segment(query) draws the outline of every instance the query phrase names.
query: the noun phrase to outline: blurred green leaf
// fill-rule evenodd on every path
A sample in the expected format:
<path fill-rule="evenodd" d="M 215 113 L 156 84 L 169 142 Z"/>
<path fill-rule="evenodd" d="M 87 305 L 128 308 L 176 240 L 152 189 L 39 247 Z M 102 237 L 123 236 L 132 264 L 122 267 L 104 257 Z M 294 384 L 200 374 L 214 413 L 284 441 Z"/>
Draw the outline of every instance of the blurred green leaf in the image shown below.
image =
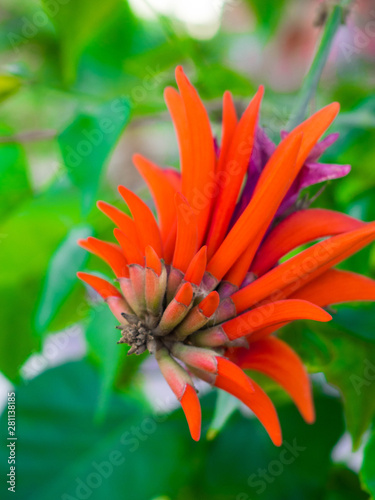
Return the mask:
<path fill-rule="evenodd" d="M 238 399 L 226 392 L 219 390 L 217 392 L 217 396 L 213 418 L 206 435 L 208 440 L 214 439 L 224 427 L 230 418 L 233 414 L 239 407 L 241 403 Z"/>
<path fill-rule="evenodd" d="M 0 76 L 0 102 L 6 99 L 10 96 L 18 91 L 21 86 L 21 79 L 16 76 L 12 75 L 9 75 L 3 74 L 1 75 Z"/>
<path fill-rule="evenodd" d="M 247 500 L 261 494 L 265 500 L 305 499 L 312 500 L 323 497 L 329 473 L 331 451 L 343 430 L 341 407 L 337 400 L 322 395 L 317 397 L 317 423 L 313 426 L 305 425 L 292 404 L 282 406 L 279 411 L 284 433 L 284 445 L 280 448 L 275 447 L 257 420 L 244 418 L 238 412 L 215 441 L 195 443 L 190 437 L 184 415 L 181 408 L 169 416 L 151 414 L 137 399 L 128 394 L 126 398 L 115 394 L 110 397 L 110 411 L 103 422 L 95 423 L 94 417 L 100 390 L 100 380 L 86 360 L 68 364 L 49 370 L 19 389 L 16 394 L 17 412 L 17 495 L 28 500 L 69 500 L 86 497 L 91 499 L 134 500 L 168 497 L 174 500 Z M 211 395 L 202 399 L 204 429 L 212 414 L 213 399 Z M 0 468 L 3 475 L 7 468 L 6 451 L 4 446 L 0 451 Z M 4 429 L 6 423 L 4 414 L 0 422 Z"/>
<path fill-rule="evenodd" d="M 77 281 L 76 273 L 84 264 L 88 256 L 87 251 L 78 246 L 77 241 L 85 238 L 93 234 L 92 228 L 87 225 L 82 225 L 71 229 L 60 244 L 50 259 L 35 316 L 35 329 L 40 334 L 45 332 L 58 310 L 73 288 Z"/>
<path fill-rule="evenodd" d="M 375 378 L 375 366 L 373 362 L 375 358 L 375 344 L 361 339 L 349 330 L 351 324 L 347 324 L 345 329 L 333 324 L 314 324 L 312 333 L 303 323 L 284 328 L 281 334 L 283 339 L 299 353 L 311 372 L 323 372 L 328 382 L 339 389 L 343 397 L 346 420 L 348 429 L 352 436 L 354 449 L 359 446 L 362 435 L 368 428 L 375 412 L 375 384 L 371 377 Z M 318 342 L 322 343 L 322 349 L 318 348 Z M 324 356 L 318 354 L 324 349 Z"/>
<path fill-rule="evenodd" d="M 258 23 L 259 28 L 268 36 L 272 34 L 276 28 L 279 22 L 285 7 L 288 2 L 285 0 L 280 0 L 276 2 L 272 0 L 256 1 L 258 0 L 246 0 L 246 2 L 250 7 L 257 17 Z"/>
<path fill-rule="evenodd" d="M 343 465 L 335 465 L 331 470 L 326 492 L 323 500 L 370 500 L 369 495 L 361 489 L 361 486 L 358 475 L 353 471 Z"/>
<path fill-rule="evenodd" d="M 71 180 L 81 191 L 81 206 L 83 217 L 87 216 L 95 202 L 101 173 L 110 154 L 129 119 L 130 113 L 130 106 L 126 99 L 118 98 L 100 107 L 94 115 L 80 114 L 60 135 L 58 140 L 64 161 L 68 171 L 68 175 Z"/>
<path fill-rule="evenodd" d="M 0 290 L 1 302 L 0 313 L 0 323 L 2 327 L 0 333 L 0 369 L 8 377 L 13 380 L 17 379 L 20 367 L 32 351 L 38 349 L 40 345 L 40 336 L 36 335 L 33 326 L 33 315 L 35 311 L 36 301 L 50 258 L 58 244 L 67 233 L 72 226 L 78 223 L 78 203 L 71 190 L 55 190 L 28 201 L 12 213 L 0 226 L 0 254 L 3 264 L 1 273 Z M 15 349 L 15 334 L 17 339 L 17 346 Z"/>
<path fill-rule="evenodd" d="M 0 217 L 8 217 L 15 209 L 18 203 L 24 200 L 31 195 L 31 189 L 28 177 L 27 164 L 25 154 L 23 149 L 20 145 L 11 143 L 5 144 L 0 144 Z M 0 125 L 0 136 L 6 137 L 11 134 L 11 129 Z"/>
<path fill-rule="evenodd" d="M 364 458 L 360 473 L 361 479 L 363 484 L 365 488 L 372 496 L 372 498 L 375 498 L 375 427 L 373 427 L 370 437 L 366 445 L 364 452 Z"/>
<path fill-rule="evenodd" d="M 208 67 L 203 64 L 198 69 L 198 77 L 199 79 L 197 87 L 199 88 L 202 98 L 219 98 L 221 99 L 224 92 L 229 89 L 234 95 L 247 96 L 251 95 L 255 89 L 254 85 L 249 81 L 248 77 L 221 64 L 215 63 L 210 63 Z"/>
<path fill-rule="evenodd" d="M 61 62 L 64 77 L 67 83 L 71 83 L 74 79 L 77 65 L 80 54 L 90 41 L 97 36 L 98 32 L 116 17 L 117 10 L 121 8 L 122 0 L 108 0 L 104 2 L 99 0 L 90 0 L 66 1 L 55 4 L 52 10 L 50 0 L 42 0 L 45 10 L 50 17 L 57 30 L 61 53 Z"/>
<path fill-rule="evenodd" d="M 366 307 L 348 308 L 350 307 L 341 307 L 333 316 L 334 323 L 345 329 L 349 329 L 354 334 L 363 340 L 371 342 L 375 344 L 375 307 L 372 303 L 370 306 Z"/>
<path fill-rule="evenodd" d="M 107 412 L 111 393 L 117 373 L 119 369 L 119 364 L 123 357 L 125 350 L 125 346 L 116 344 L 119 337 L 119 331 L 114 328 L 118 324 L 107 305 L 102 303 L 91 310 L 88 324 L 86 330 L 86 337 L 89 347 L 89 352 L 94 355 L 99 367 L 101 375 L 100 382 L 100 388 L 97 411 L 97 417 L 102 420 Z"/>

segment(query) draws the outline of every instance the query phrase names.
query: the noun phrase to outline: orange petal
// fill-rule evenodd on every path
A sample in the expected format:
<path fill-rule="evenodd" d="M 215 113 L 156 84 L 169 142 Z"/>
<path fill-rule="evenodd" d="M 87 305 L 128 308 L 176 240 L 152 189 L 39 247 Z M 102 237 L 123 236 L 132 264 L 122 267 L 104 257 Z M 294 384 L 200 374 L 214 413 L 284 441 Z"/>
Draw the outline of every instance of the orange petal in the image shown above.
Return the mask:
<path fill-rule="evenodd" d="M 81 272 L 77 272 L 77 277 L 89 285 L 105 300 L 110 297 L 117 297 L 122 298 L 122 295 L 118 289 L 114 286 L 105 280 L 101 278 L 87 273 Z"/>
<path fill-rule="evenodd" d="M 166 168 L 162 170 L 165 176 L 171 184 L 174 187 L 175 191 L 182 191 L 182 183 L 181 174 L 179 171 L 174 168 Z"/>
<path fill-rule="evenodd" d="M 216 310 L 220 302 L 220 298 L 219 294 L 215 291 L 213 291 L 208 294 L 198 305 L 199 308 L 206 317 L 208 318 L 212 316 Z"/>
<path fill-rule="evenodd" d="M 146 267 L 147 267 L 151 269 L 155 272 L 157 276 L 160 276 L 162 271 L 162 265 L 160 260 L 153 248 L 151 246 L 147 246 L 145 250 L 146 263 Z"/>
<path fill-rule="evenodd" d="M 250 334 L 261 329 L 287 321 L 306 319 L 325 322 L 332 319 L 331 315 L 316 305 L 304 300 L 280 300 L 282 301 L 272 302 L 253 309 L 223 324 L 222 327 L 228 338 L 231 340 Z"/>
<path fill-rule="evenodd" d="M 173 87 L 167 87 L 164 91 L 164 97 L 174 125 L 178 141 L 179 146 L 181 173 L 182 171 L 181 187 L 183 195 L 189 199 L 192 194 L 194 186 L 193 171 L 192 166 L 194 163 L 189 127 L 184 104 L 180 95 Z"/>
<path fill-rule="evenodd" d="M 237 313 L 242 312 L 262 300 L 271 296 L 271 300 L 277 300 L 284 299 L 303 286 L 349 256 L 355 253 L 375 239 L 375 223 L 368 223 L 362 228 L 329 238 L 312 246 L 273 269 L 261 277 L 232 295 L 231 298 L 236 307 Z"/>
<path fill-rule="evenodd" d="M 177 236 L 173 260 L 173 267 L 185 273 L 197 250 L 198 238 L 197 219 L 186 199 L 180 193 L 176 193 L 175 197 L 175 201 L 178 221 L 177 226 Z"/>
<path fill-rule="evenodd" d="M 313 423 L 315 419 L 315 414 L 310 381 L 307 373 L 300 359 L 294 351 L 284 342 L 274 337 L 270 337 L 251 344 L 250 349 L 243 348 L 235 349 L 233 360 L 237 365 L 243 369 L 249 369 L 258 371 L 270 377 L 283 387 L 292 398 L 306 422 Z"/>
<path fill-rule="evenodd" d="M 174 337 L 179 340 L 184 340 L 188 336 L 205 326 L 218 307 L 220 300 L 219 294 L 215 291 L 213 291 L 202 300 L 199 304 L 192 308 L 186 317 L 174 331 Z"/>
<path fill-rule="evenodd" d="M 97 206 L 105 215 L 111 219 L 114 223 L 132 242 L 134 246 L 139 246 L 136 226 L 134 220 L 126 214 L 117 208 L 107 203 L 102 201 L 98 201 Z"/>
<path fill-rule="evenodd" d="M 280 258 L 299 246 L 323 237 L 334 235 L 353 230 L 363 226 L 365 223 L 341 213 L 329 210 L 319 209 L 310 209 L 296 212 L 292 214 L 275 227 L 263 243 L 258 252 L 257 256 L 254 260 L 251 270 L 258 276 L 263 274 L 274 266 L 278 262 Z"/>
<path fill-rule="evenodd" d="M 165 379 L 178 400 L 180 401 L 187 420 L 192 437 L 194 440 L 198 441 L 200 436 L 201 420 L 201 412 L 199 400 L 194 389 L 192 380 L 188 374 L 169 354 L 166 348 L 161 348 L 156 351 L 155 356 L 161 371 Z"/>
<path fill-rule="evenodd" d="M 182 397 L 181 396 L 180 402 L 186 417 L 191 435 L 195 441 L 199 441 L 201 432 L 201 408 L 200 404 L 199 399 L 195 390 L 190 384 L 186 384 L 185 390 Z"/>
<path fill-rule="evenodd" d="M 129 275 L 126 258 L 124 256 L 120 248 L 115 245 L 111 243 L 105 242 L 93 237 L 89 237 L 85 240 L 79 240 L 78 244 L 82 247 L 101 258 L 110 266 L 117 277 L 128 277 Z"/>
<path fill-rule="evenodd" d="M 215 165 L 216 161 L 214 147 L 214 143 L 209 118 L 204 106 L 196 90 L 190 83 L 183 71 L 182 67 L 178 66 L 175 73 L 176 79 L 184 104 L 191 139 L 190 146 L 192 150 L 193 162 L 188 168 L 192 171 L 193 187 L 193 191 L 186 196 L 190 205 L 198 216 L 197 222 L 198 226 L 198 245 L 202 243 L 205 236 L 210 215 L 213 199 L 211 192 L 209 192 L 209 186 L 215 183 Z M 182 171 L 182 178 L 186 173 Z"/>
<path fill-rule="evenodd" d="M 208 257 L 211 258 L 220 245 L 224 238 L 234 211 L 236 202 L 247 170 L 253 146 L 260 105 L 264 91 L 261 85 L 258 91 L 243 114 L 235 131 L 228 151 L 225 158 L 224 165 L 219 167 L 220 175 L 217 176 L 217 183 L 220 190 L 215 205 L 207 239 Z"/>
<path fill-rule="evenodd" d="M 136 246 L 132 244 L 132 242 L 120 229 L 116 228 L 114 230 L 114 235 L 120 246 L 127 260 L 128 264 L 138 264 L 144 267 L 144 257 Z"/>
<path fill-rule="evenodd" d="M 119 192 L 128 206 L 137 228 L 138 239 L 139 239 L 141 246 L 140 250 L 144 253 L 146 246 L 151 245 L 161 259 L 162 257 L 162 244 L 159 229 L 153 214 L 149 207 L 136 195 L 131 191 L 123 186 L 118 187 Z"/>
<path fill-rule="evenodd" d="M 218 172 L 222 171 L 225 167 L 225 162 L 228 151 L 237 126 L 237 118 L 235 106 L 233 100 L 232 94 L 228 91 L 226 91 L 223 96 L 223 105 L 222 128 L 222 136 L 220 148 L 220 153 L 218 165 Z"/>
<path fill-rule="evenodd" d="M 187 307 L 190 305 L 193 298 L 193 289 L 190 283 L 184 283 L 180 288 L 176 294 L 175 299 L 178 303 L 185 305 Z"/>
<path fill-rule="evenodd" d="M 225 383 L 221 383 L 219 387 L 236 397 L 252 410 L 265 428 L 274 444 L 279 447 L 282 443 L 282 435 L 279 420 L 274 406 L 272 402 L 265 392 L 254 381 L 249 378 L 254 392 L 245 391 L 240 389 L 237 384 Z"/>
<path fill-rule="evenodd" d="M 303 139 L 297 162 L 297 168 L 300 168 L 306 160 L 314 146 L 336 117 L 339 111 L 340 107 L 339 103 L 335 102 L 326 106 L 317 112 L 294 129 L 289 135 L 297 135 L 303 132 Z"/>
<path fill-rule="evenodd" d="M 183 279 L 192 283 L 199 286 L 203 278 L 206 269 L 207 259 L 207 247 L 203 246 L 196 254 L 190 263 Z"/>
<path fill-rule="evenodd" d="M 243 371 L 235 364 L 231 361 L 227 359 L 218 356 L 216 357 L 217 365 L 217 376 L 215 382 L 215 386 L 224 390 L 228 392 L 235 387 L 244 394 L 248 394 L 253 392 L 253 386 L 249 379 Z"/>
<path fill-rule="evenodd" d="M 282 442 L 282 434 L 277 412 L 272 402 L 265 392 L 260 387 L 260 386 L 250 379 L 254 388 L 254 393 L 250 395 L 243 401 L 254 413 L 260 421 L 268 433 L 273 443 L 277 446 L 281 446 Z"/>
<path fill-rule="evenodd" d="M 323 307 L 332 304 L 355 301 L 375 301 L 375 280 L 369 278 L 355 273 L 334 269 L 330 269 L 309 283 L 292 294 L 289 298 L 307 300 Z"/>
<path fill-rule="evenodd" d="M 171 229 L 176 221 L 176 212 L 170 202 L 174 197 L 176 190 L 174 185 L 170 180 L 170 176 L 166 175 L 162 169 L 141 155 L 137 154 L 133 156 L 133 162 L 144 179 L 147 183 L 155 201 L 160 226 L 160 230 L 163 242 L 167 242 Z"/>
<path fill-rule="evenodd" d="M 235 265 L 235 272 L 227 274 L 226 280 L 236 285 L 240 286 L 248 270 L 254 255 L 280 204 L 297 174 L 296 159 L 300 148 L 302 135 L 292 136 L 288 135 L 280 144 L 271 157 L 262 173 L 250 202 L 208 264 L 207 270 L 217 278 L 221 279 L 240 257 L 240 270 Z"/>

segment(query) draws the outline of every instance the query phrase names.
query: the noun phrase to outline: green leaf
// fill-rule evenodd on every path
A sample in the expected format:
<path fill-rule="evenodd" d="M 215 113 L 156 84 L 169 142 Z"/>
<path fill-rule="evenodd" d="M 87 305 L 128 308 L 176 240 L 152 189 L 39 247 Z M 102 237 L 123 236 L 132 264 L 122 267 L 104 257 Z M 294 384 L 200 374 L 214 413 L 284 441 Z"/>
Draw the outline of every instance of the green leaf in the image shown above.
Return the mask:
<path fill-rule="evenodd" d="M 366 445 L 364 452 L 364 458 L 360 473 L 361 480 L 366 490 L 371 494 L 373 499 L 375 496 L 375 427 L 373 427 L 370 437 Z"/>
<path fill-rule="evenodd" d="M 355 335 L 364 340 L 375 343 L 375 307 L 372 303 L 370 306 L 357 308 L 343 307 L 341 308 L 333 315 L 334 323 L 345 329 L 349 329 Z"/>
<path fill-rule="evenodd" d="M 9 217 L 19 203 L 28 198 L 31 194 L 31 189 L 28 177 L 26 157 L 22 147 L 20 145 L 11 143 L 0 144 L 0 218 Z M 0 126 L 0 136 L 6 136 L 11 134 L 11 130 L 8 127 Z"/>
<path fill-rule="evenodd" d="M 119 331 L 114 328 L 118 324 L 105 302 L 90 310 L 89 322 L 86 331 L 86 337 L 89 347 L 90 352 L 94 355 L 99 367 L 101 375 L 97 412 L 97 416 L 99 420 L 103 419 L 107 411 L 111 392 L 114 386 L 114 382 L 118 371 L 120 362 L 123 358 L 125 351 L 124 346 L 116 344 L 119 337 Z"/>
<path fill-rule="evenodd" d="M 357 474 L 345 466 L 340 464 L 332 468 L 327 486 L 327 490 L 323 500 L 370 500 L 369 495 L 361 489 L 361 485 Z"/>
<path fill-rule="evenodd" d="M 245 418 L 237 413 L 215 441 L 195 443 L 190 437 L 183 412 L 179 409 L 169 416 L 152 414 L 132 395 L 111 394 L 109 403 L 111 410 L 102 422 L 97 423 L 94 417 L 100 390 L 100 379 L 87 361 L 78 361 L 49 370 L 16 391 L 17 417 L 17 497 L 29 500 L 75 500 L 86 496 L 92 500 L 107 498 L 114 500 L 136 500 L 168 497 L 172 499 L 248 500 L 262 494 L 263 500 L 281 500 L 299 498 L 310 500 L 323 497 L 331 463 L 330 454 L 343 429 L 341 406 L 337 400 L 323 395 L 317 397 L 317 422 L 313 427 L 305 424 L 292 404 L 281 406 L 279 412 L 285 441 L 281 448 L 274 447 L 258 420 Z M 202 399 L 204 429 L 212 415 L 213 401 L 212 394 Z M 8 470 L 6 446 L 0 449 L 0 471 L 3 477 Z M 6 414 L 0 420 L 1 428 L 6 428 Z"/>
<path fill-rule="evenodd" d="M 127 99 L 118 98 L 100 107 L 95 114 L 80 114 L 60 135 L 58 140 L 65 164 L 68 170 L 68 174 L 72 182 L 80 189 L 82 197 L 81 204 L 83 216 L 87 216 L 95 203 L 100 177 L 106 162 L 120 135 L 129 119 L 130 108 Z"/>
<path fill-rule="evenodd" d="M 40 334 L 44 333 L 50 324 L 63 302 L 72 290 L 77 281 L 76 273 L 84 264 L 88 256 L 87 251 L 78 246 L 77 241 L 93 234 L 92 228 L 86 225 L 82 225 L 71 229 L 51 257 L 42 289 L 35 317 L 35 329 Z"/>
<path fill-rule="evenodd" d="M 61 61 L 64 78 L 67 83 L 71 83 L 74 79 L 77 65 L 80 54 L 90 41 L 96 37 L 99 32 L 116 17 L 117 11 L 121 8 L 122 0 L 108 0 L 104 2 L 99 0 L 79 0 L 75 2 L 67 1 L 57 3 L 53 9 L 51 9 L 51 2 L 47 0 L 42 0 L 45 10 L 50 17 L 57 30 L 61 53 Z"/>
<path fill-rule="evenodd" d="M 280 0 L 276 2 L 272 0 L 256 1 L 258 0 L 247 0 L 247 2 L 250 6 L 253 12 L 255 12 L 261 30 L 265 31 L 266 37 L 273 33 L 278 24 L 286 4 L 286 0 Z"/>
<path fill-rule="evenodd" d="M 12 75 L 2 74 L 4 75 L 0 75 L 0 102 L 1 102 L 18 91 L 21 86 L 22 80 L 16 76 Z"/>
<path fill-rule="evenodd" d="M 78 203 L 71 190 L 55 191 L 38 197 L 24 204 L 16 210 L 0 226 L 1 241 L 0 246 L 0 253 L 3 264 L 1 272 L 0 291 L 1 302 L 0 313 L 0 369 L 10 380 L 17 380 L 20 367 L 30 354 L 40 347 L 41 337 L 34 332 L 33 316 L 35 312 L 36 302 L 48 264 L 50 258 L 59 243 L 67 233 L 71 227 L 77 224 Z"/>
<path fill-rule="evenodd" d="M 207 439 L 212 440 L 216 438 L 216 437 L 223 428 L 233 414 L 239 407 L 241 403 L 238 399 L 227 393 L 218 389 L 217 393 L 217 397 L 213 419 L 207 432 Z"/>
<path fill-rule="evenodd" d="M 348 324 L 346 329 L 338 327 L 334 323 L 325 325 L 315 323 L 312 331 L 302 323 L 293 325 L 284 329 L 281 334 L 283 339 L 299 353 L 311 372 L 323 372 L 328 382 L 338 388 L 343 397 L 346 420 L 348 429 L 352 436 L 354 449 L 359 446 L 362 435 L 368 428 L 375 412 L 375 367 L 373 363 L 375 356 L 375 344 L 365 341 L 349 331 Z"/>

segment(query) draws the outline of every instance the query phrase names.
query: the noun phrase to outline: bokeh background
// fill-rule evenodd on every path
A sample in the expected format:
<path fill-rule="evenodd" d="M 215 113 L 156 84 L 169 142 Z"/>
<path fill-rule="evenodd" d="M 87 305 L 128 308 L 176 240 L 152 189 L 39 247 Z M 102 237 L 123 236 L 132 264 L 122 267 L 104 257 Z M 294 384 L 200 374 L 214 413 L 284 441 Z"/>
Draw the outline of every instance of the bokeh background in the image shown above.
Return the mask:
<path fill-rule="evenodd" d="M 331 130 L 340 132 L 340 139 L 325 155 L 325 161 L 352 164 L 350 176 L 326 185 L 316 204 L 368 220 L 375 220 L 375 2 L 371 0 L 344 1 L 288 0 L 0 0 L 0 321 L 1 418 L 0 497 L 12 496 L 24 500 L 120 499 L 129 500 L 285 500 L 364 500 L 375 494 L 375 436 L 371 428 L 375 412 L 375 307 L 371 304 L 346 305 L 335 310 L 334 320 L 328 325 L 300 321 L 280 333 L 302 357 L 313 377 L 318 420 L 312 427 L 305 424 L 286 395 L 265 378 L 262 382 L 278 407 L 285 443 L 280 449 L 273 446 L 259 422 L 232 400 L 202 386 L 203 438 L 197 445 L 190 438 L 184 416 L 147 355 L 126 357 L 126 347 L 117 345 L 116 322 L 100 301 L 76 279 L 75 271 L 95 269 L 108 276 L 108 269 L 77 246 L 76 239 L 92 234 L 111 240 L 112 225 L 94 206 L 98 198 L 122 207 L 115 188 L 120 182 L 149 200 L 149 194 L 130 161 L 135 150 L 163 165 L 178 166 L 178 151 L 173 129 L 163 101 L 163 87 L 174 84 L 174 66 L 182 64 L 207 105 L 215 132 L 219 135 L 222 93 L 230 88 L 241 111 L 261 82 L 267 87 L 260 122 L 275 141 L 293 117 L 301 96 L 301 89 L 335 5 L 339 3 L 340 17 L 319 82 L 306 110 L 308 114 L 336 99 L 342 110 Z M 7 491 L 6 399 L 16 387 L 17 425 L 17 460 L 16 495 Z M 375 247 L 369 247 L 343 264 L 345 268 L 375 277 Z"/>

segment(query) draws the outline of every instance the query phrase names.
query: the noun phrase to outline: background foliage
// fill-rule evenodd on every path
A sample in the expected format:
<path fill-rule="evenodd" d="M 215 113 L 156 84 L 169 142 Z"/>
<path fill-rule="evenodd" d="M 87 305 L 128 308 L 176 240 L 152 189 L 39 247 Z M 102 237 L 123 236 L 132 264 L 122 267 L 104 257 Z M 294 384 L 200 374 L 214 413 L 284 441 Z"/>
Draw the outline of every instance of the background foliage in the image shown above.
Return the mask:
<path fill-rule="evenodd" d="M 300 354 L 313 375 L 318 417 L 315 426 L 306 426 L 283 392 L 264 381 L 278 408 L 286 443 L 282 449 L 274 448 L 259 423 L 243 414 L 230 400 L 220 401 L 215 414 L 215 392 L 203 396 L 204 432 L 216 439 L 192 443 L 181 410 L 171 412 L 170 393 L 150 385 L 156 376 L 152 362 L 138 370 L 145 356 L 127 358 L 124 346 L 116 346 L 115 321 L 104 307 L 76 281 L 76 270 L 99 268 L 101 264 L 76 246 L 76 240 L 91 234 L 110 239 L 112 226 L 94 205 L 98 198 L 121 206 L 114 189 L 119 182 L 148 197 L 146 190 L 130 164 L 131 153 L 139 150 L 163 165 L 178 165 L 177 146 L 163 100 L 163 87 L 173 83 L 174 66 L 182 63 L 207 104 L 215 131 L 219 129 L 221 114 L 220 97 L 227 88 L 233 92 L 239 109 L 243 109 L 259 82 L 267 86 L 260 122 L 275 140 L 307 103 L 307 114 L 336 99 L 343 109 L 331 130 L 340 132 L 340 140 L 326 153 L 325 162 L 351 163 L 353 172 L 346 178 L 327 185 L 317 204 L 367 220 L 375 220 L 375 100 L 374 96 L 375 12 L 372 1 L 341 2 L 337 17 L 332 20 L 334 2 L 311 0 L 222 0 L 163 2 L 150 1 L 151 12 L 145 14 L 140 1 L 110 0 L 3 0 L 0 9 L 0 108 L 0 253 L 1 257 L 0 358 L 4 395 L 11 384 L 17 388 L 17 498 L 30 500 L 83 498 L 140 500 L 195 499 L 232 500 L 265 499 L 366 499 L 375 494 L 375 439 L 372 423 L 375 411 L 375 308 L 373 304 L 338 307 L 332 324 L 298 323 L 280 333 Z M 345 268 L 375 277 L 375 248 L 367 248 L 343 264 Z M 318 54 L 321 65 L 303 81 L 329 18 L 335 27 Z M 8 470 L 5 445 L 0 450 L 1 478 Z M 6 430 L 5 414 L 0 420 L 1 434 Z M 0 496 L 7 493 L 4 479 Z M 290 459 L 284 464 L 284 449 Z"/>

